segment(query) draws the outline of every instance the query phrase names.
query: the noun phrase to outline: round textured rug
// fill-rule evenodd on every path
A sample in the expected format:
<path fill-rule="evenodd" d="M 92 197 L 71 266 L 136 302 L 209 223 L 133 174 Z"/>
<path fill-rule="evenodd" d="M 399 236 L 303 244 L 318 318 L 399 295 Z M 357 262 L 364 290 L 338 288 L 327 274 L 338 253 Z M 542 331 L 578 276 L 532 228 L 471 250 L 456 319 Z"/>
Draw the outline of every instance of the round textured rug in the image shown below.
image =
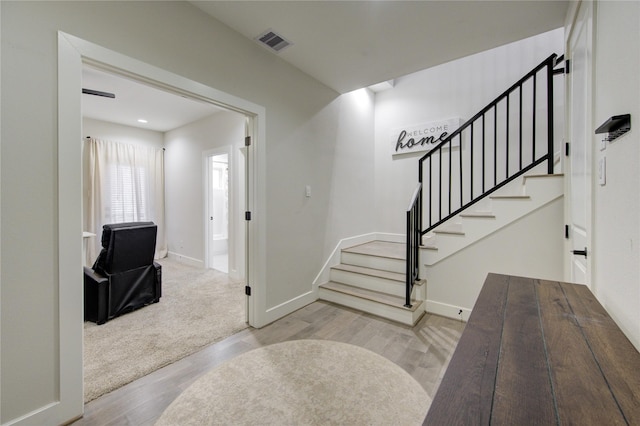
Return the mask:
<path fill-rule="evenodd" d="M 268 424 L 289 425 L 343 424 L 354 425 L 422 425 L 431 400 L 421 385 L 400 367 L 383 357 L 363 348 L 338 342 L 314 340 L 298 340 L 275 344 L 247 352 L 215 368 L 201 377 L 182 393 L 163 413 L 156 425 Z"/>

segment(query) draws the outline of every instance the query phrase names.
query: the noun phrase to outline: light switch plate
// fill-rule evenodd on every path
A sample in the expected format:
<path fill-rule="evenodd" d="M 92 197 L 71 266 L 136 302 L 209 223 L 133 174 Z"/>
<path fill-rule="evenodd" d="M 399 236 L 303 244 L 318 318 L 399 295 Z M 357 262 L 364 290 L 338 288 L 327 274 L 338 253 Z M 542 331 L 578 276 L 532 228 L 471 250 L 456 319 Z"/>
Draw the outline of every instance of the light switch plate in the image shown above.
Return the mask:
<path fill-rule="evenodd" d="M 599 184 L 603 187 L 606 183 L 606 157 L 603 157 L 599 159 L 598 168 L 598 172 Z"/>

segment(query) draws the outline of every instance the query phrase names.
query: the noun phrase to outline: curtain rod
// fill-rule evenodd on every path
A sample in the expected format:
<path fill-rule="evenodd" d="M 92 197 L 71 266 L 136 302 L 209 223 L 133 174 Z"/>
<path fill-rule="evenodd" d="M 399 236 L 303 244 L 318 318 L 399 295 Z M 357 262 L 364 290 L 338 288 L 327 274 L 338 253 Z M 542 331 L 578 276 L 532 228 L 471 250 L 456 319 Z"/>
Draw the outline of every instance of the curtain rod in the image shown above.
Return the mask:
<path fill-rule="evenodd" d="M 91 137 L 90 136 L 86 136 L 86 139 L 91 139 Z M 164 151 L 167 149 L 163 147 L 162 150 Z"/>

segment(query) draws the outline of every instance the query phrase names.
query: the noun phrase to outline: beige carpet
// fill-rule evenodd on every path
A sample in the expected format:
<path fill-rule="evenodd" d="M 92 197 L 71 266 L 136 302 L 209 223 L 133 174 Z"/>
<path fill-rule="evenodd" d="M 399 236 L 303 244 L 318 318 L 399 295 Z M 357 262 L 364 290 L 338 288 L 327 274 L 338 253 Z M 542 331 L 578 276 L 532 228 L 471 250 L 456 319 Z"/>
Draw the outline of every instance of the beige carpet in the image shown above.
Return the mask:
<path fill-rule="evenodd" d="M 228 424 L 239 425 L 421 425 L 432 401 L 419 383 L 400 367 L 383 357 L 360 347 L 339 342 L 315 340 L 298 340 L 275 344 L 247 352 L 215 368 L 201 377 L 182 393 L 165 411 L 155 426 Z"/>
<path fill-rule="evenodd" d="M 84 322 L 84 365 L 85 403 L 193 353 L 206 346 L 229 336 L 247 327 L 245 320 L 245 306 L 244 283 L 231 280 L 227 275 L 217 271 L 194 268 L 172 260 L 164 259 L 159 262 L 163 267 L 162 298 L 158 304 L 153 304 L 110 321 L 97 327 L 94 323 Z"/>

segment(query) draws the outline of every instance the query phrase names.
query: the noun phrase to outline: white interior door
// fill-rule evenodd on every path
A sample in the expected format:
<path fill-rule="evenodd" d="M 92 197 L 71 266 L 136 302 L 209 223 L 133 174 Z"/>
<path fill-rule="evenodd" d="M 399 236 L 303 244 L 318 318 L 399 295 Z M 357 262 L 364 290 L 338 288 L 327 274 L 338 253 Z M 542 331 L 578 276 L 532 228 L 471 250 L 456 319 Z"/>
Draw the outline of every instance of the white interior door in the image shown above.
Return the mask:
<path fill-rule="evenodd" d="M 591 194 L 592 169 L 591 164 L 591 92 L 590 88 L 591 76 L 591 31 L 592 9 L 591 2 L 582 2 L 569 37 L 568 56 L 570 63 L 570 71 L 567 75 L 569 115 L 568 138 L 570 145 L 569 155 L 568 186 L 569 207 L 568 216 L 570 251 L 568 255 L 568 268 L 570 281 L 590 285 L 590 272 Z"/>

